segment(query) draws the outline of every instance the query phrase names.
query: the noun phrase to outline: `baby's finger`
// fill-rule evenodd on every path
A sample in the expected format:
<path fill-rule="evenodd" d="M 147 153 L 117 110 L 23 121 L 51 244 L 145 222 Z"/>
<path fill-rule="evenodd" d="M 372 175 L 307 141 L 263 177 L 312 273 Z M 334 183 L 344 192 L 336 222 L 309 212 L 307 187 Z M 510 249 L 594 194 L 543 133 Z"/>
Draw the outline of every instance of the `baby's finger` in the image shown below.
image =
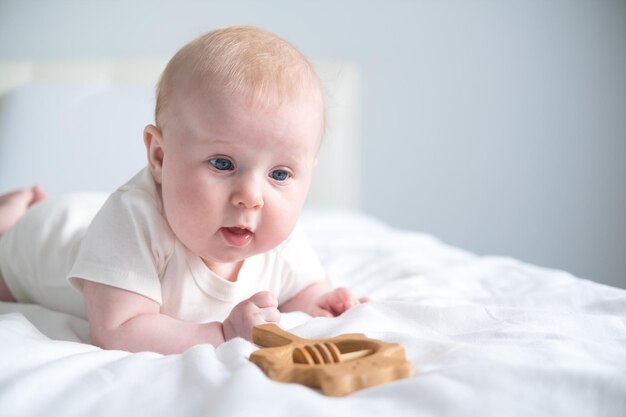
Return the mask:
<path fill-rule="evenodd" d="M 31 202 L 30 200 L 29 207 L 36 203 L 44 200 L 48 197 L 46 193 L 43 191 L 39 185 L 34 185 L 31 189 L 32 195 Z"/>
<path fill-rule="evenodd" d="M 331 301 L 331 305 L 336 312 L 340 314 L 358 304 L 358 301 L 347 288 L 340 287 L 334 290 L 333 298 L 332 296 Z"/>
<path fill-rule="evenodd" d="M 331 312 L 321 308 L 317 308 L 310 314 L 314 317 L 330 317 L 328 318 L 336 317 L 334 316 L 336 315 Z"/>
<path fill-rule="evenodd" d="M 265 291 L 258 292 L 248 299 L 260 308 L 266 308 L 271 307 L 278 308 L 278 303 L 276 297 L 270 292 Z"/>
<path fill-rule="evenodd" d="M 371 302 L 371 299 L 368 297 L 362 297 L 358 299 L 359 303 L 366 303 Z"/>
<path fill-rule="evenodd" d="M 280 311 L 276 308 L 272 307 L 267 307 L 269 308 L 262 308 L 261 312 L 265 321 L 268 322 L 279 323 L 281 319 L 281 315 Z"/>

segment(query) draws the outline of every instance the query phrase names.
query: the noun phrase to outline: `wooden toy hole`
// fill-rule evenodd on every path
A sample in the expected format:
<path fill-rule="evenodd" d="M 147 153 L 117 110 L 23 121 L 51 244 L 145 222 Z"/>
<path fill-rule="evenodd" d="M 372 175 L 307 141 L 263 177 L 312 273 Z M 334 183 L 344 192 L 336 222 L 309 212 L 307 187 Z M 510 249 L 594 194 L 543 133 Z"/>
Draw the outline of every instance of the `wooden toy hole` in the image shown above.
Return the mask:
<path fill-rule="evenodd" d="M 336 342 L 336 345 L 340 352 L 341 356 L 341 361 L 344 362 L 352 361 L 369 356 L 376 352 L 380 348 L 379 344 L 365 340 L 345 340 Z"/>
<path fill-rule="evenodd" d="M 326 342 L 318 343 L 311 345 L 306 345 L 297 347 L 293 350 L 292 357 L 293 362 L 298 364 L 313 365 L 333 364 L 351 361 L 363 358 L 372 354 L 376 351 L 377 345 L 368 343 L 361 341 L 357 342 L 346 341 L 337 343 Z"/>
<path fill-rule="evenodd" d="M 341 354 L 337 346 L 332 343 L 326 342 L 321 343 L 317 343 L 313 345 L 306 345 L 298 347 L 293 350 L 292 358 L 294 363 L 311 365 L 318 364 L 332 364 L 341 362 Z"/>

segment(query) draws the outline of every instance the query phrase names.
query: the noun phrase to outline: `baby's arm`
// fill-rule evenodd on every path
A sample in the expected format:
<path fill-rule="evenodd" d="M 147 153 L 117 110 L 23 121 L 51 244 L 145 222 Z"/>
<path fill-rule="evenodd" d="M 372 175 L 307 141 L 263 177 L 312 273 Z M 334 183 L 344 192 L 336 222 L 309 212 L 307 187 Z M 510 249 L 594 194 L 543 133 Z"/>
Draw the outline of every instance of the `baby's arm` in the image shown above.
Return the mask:
<path fill-rule="evenodd" d="M 362 303 L 370 301 L 366 297 L 357 299 L 347 288 L 340 287 L 335 289 L 328 278 L 323 281 L 309 285 L 279 307 L 281 312 L 302 311 L 315 317 L 319 316 L 332 317 L 339 315 L 351 308 Z"/>
<path fill-rule="evenodd" d="M 166 354 L 183 352 L 196 344 L 207 343 L 217 346 L 226 340 L 239 336 L 250 340 L 252 327 L 257 324 L 279 321 L 280 317 L 275 299 L 270 293 L 260 292 L 238 304 L 224 322 L 196 323 L 182 321 L 160 313 L 160 307 L 158 303 L 148 298 L 133 292 L 85 280 L 83 293 L 90 326 L 92 342 L 105 349 L 117 349 L 136 352 L 141 351 L 152 351 Z"/>

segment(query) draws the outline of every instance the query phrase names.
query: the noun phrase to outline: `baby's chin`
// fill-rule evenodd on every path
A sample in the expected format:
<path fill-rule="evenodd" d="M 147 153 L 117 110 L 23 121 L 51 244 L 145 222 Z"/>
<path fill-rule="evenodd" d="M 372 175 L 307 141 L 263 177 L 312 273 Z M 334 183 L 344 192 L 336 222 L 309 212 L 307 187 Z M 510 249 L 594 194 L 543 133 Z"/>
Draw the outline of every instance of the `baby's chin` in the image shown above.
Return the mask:
<path fill-rule="evenodd" d="M 229 265 L 233 264 L 240 263 L 251 257 L 255 256 L 266 251 L 261 250 L 255 250 L 252 248 L 245 248 L 248 250 L 244 250 L 235 248 L 234 249 L 218 255 L 213 254 L 208 256 L 198 255 L 203 261 L 207 266 L 211 267 L 211 265 Z"/>
<path fill-rule="evenodd" d="M 214 264 L 221 265 L 225 265 L 237 263 L 241 262 L 250 257 L 255 255 L 244 254 L 246 255 L 236 255 L 238 256 L 233 255 L 211 256 L 205 256 L 199 255 L 203 262 L 209 266 Z"/>
<path fill-rule="evenodd" d="M 192 250 L 196 255 L 200 257 L 207 266 L 212 270 L 211 265 L 220 266 L 218 265 L 226 266 L 230 264 L 240 263 L 251 257 L 265 253 L 277 247 L 281 244 L 288 238 L 289 234 L 285 236 L 272 236 L 272 239 L 263 239 L 262 244 L 259 238 L 258 234 L 254 234 L 249 243 L 242 247 L 230 246 L 225 246 L 216 251 L 201 253 Z"/>

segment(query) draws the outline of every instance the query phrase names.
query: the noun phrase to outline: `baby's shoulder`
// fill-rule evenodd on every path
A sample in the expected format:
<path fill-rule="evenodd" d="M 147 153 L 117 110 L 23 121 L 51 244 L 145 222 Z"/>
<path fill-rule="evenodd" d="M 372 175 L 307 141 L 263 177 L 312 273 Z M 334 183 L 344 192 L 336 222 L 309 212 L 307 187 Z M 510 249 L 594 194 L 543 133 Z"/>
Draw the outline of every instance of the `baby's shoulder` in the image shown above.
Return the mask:
<path fill-rule="evenodd" d="M 162 206 L 158 193 L 153 185 L 151 176 L 146 178 L 149 173 L 143 170 L 128 182 L 111 194 L 102 207 L 94 221 L 99 233 L 111 234 L 134 240 L 145 240 L 150 246 L 163 245 L 171 246 L 174 236 L 163 214 Z"/>
<path fill-rule="evenodd" d="M 144 168 L 127 182 L 116 190 L 110 197 L 107 203 L 112 205 L 116 205 L 127 210 L 138 210 L 155 211 L 162 215 L 162 205 L 158 190 L 149 172 L 148 168 Z"/>
<path fill-rule="evenodd" d="M 297 225 L 287 239 L 275 248 L 272 255 L 276 256 L 276 260 L 291 269 L 296 271 L 313 269 L 317 270 L 320 266 L 319 260 L 314 250 L 311 246 L 304 232 L 301 227 Z"/>

